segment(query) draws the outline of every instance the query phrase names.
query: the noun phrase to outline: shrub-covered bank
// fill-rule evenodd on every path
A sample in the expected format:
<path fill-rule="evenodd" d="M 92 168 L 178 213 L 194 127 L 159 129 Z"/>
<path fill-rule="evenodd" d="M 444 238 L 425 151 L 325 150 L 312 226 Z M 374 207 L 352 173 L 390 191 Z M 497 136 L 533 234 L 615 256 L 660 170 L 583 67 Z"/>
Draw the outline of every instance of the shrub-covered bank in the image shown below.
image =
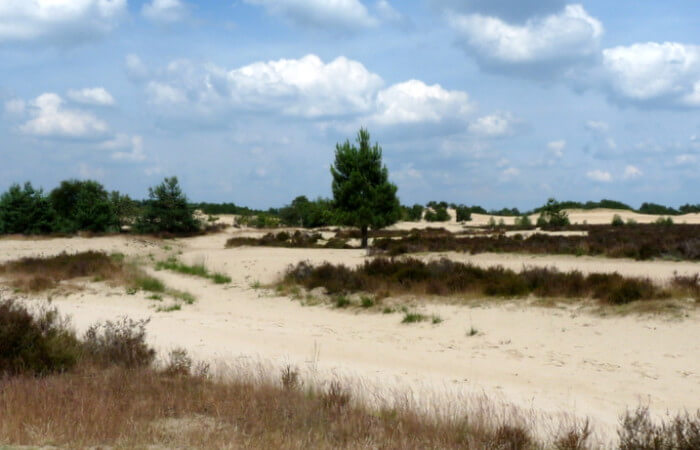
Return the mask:
<path fill-rule="evenodd" d="M 365 292 L 387 295 L 407 294 L 452 296 L 457 295 L 471 295 L 505 297 L 523 297 L 527 296 L 567 298 L 592 298 L 608 304 L 620 305 L 636 301 L 665 299 L 674 297 L 693 298 L 700 302 L 700 281 L 697 277 L 676 277 L 668 287 L 657 286 L 648 279 L 624 277 L 618 274 L 583 274 L 577 271 L 564 273 L 555 269 L 543 268 L 526 268 L 521 273 L 500 267 L 482 268 L 445 259 L 427 262 L 411 258 L 392 259 L 376 258 L 355 268 L 325 263 L 316 267 L 302 261 L 289 269 L 284 279 L 286 283 L 300 284 L 308 289 L 323 287 L 330 294 Z"/>
<path fill-rule="evenodd" d="M 700 225 L 691 225 L 681 224 L 670 226 L 652 224 L 624 226 L 589 226 L 576 228 L 588 231 L 586 236 L 556 236 L 538 233 L 526 238 L 517 235 L 511 236 L 500 234 L 493 236 L 460 236 L 447 233 L 435 233 L 413 232 L 399 239 L 379 239 L 374 241 L 373 248 L 374 252 L 392 255 L 421 252 L 452 251 L 475 253 L 494 252 L 584 255 L 633 258 L 643 260 L 654 258 L 666 258 L 690 260 L 700 260 Z"/>

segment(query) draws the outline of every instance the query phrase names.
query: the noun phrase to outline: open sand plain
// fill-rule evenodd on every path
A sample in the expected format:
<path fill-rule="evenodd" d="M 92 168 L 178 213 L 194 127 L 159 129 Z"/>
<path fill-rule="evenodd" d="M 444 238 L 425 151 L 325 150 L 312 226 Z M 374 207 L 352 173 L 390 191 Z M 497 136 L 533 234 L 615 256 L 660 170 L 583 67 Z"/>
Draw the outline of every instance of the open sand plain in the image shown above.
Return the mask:
<path fill-rule="evenodd" d="M 171 287 L 195 294 L 197 303 L 183 306 L 182 311 L 156 312 L 156 303 L 141 293 L 127 296 L 123 288 L 85 281 L 83 290 L 64 295 L 54 295 L 51 303 L 70 316 L 76 329 L 84 330 L 93 322 L 125 316 L 150 319 L 149 340 L 163 353 L 175 347 L 185 347 L 195 358 L 229 366 L 261 364 L 276 368 L 291 365 L 299 368 L 305 376 L 321 381 L 339 377 L 355 384 L 358 393 L 368 396 L 409 395 L 418 403 L 441 402 L 457 407 L 468 398 L 485 394 L 491 400 L 513 404 L 534 415 L 590 417 L 602 443 L 613 438 L 619 415 L 626 409 L 647 404 L 655 414 L 700 409 L 700 317 L 694 309 L 677 316 L 600 316 L 582 305 L 570 304 L 557 307 L 537 307 L 523 301 L 488 301 L 463 305 L 411 299 L 412 309 L 442 317 L 443 323 L 401 324 L 402 315 L 352 310 L 338 310 L 326 305 L 308 306 L 263 287 L 278 280 L 288 265 L 301 261 L 342 263 L 349 266 L 363 263 L 367 254 L 362 250 L 298 249 L 251 247 L 224 249 L 227 238 L 247 232 L 233 229 L 222 233 L 187 239 L 167 240 L 122 236 L 91 238 L 26 239 L 0 238 L 0 263 L 24 257 L 93 250 L 122 253 L 145 260 L 147 270 Z M 485 266 L 502 265 L 518 270 L 526 265 L 554 266 L 562 270 L 578 269 L 587 272 L 612 272 L 648 276 L 661 283 L 676 272 L 686 274 L 700 273 L 700 264 L 691 262 L 639 261 L 583 257 L 488 254 L 474 255 L 447 253 L 443 255 L 422 255 L 426 258 L 444 256 Z M 149 261 L 164 259 L 171 254 L 188 263 L 204 263 L 209 269 L 231 275 L 232 283 L 218 286 L 204 279 L 149 268 Z M 18 295 L 4 288 L 4 297 Z"/>

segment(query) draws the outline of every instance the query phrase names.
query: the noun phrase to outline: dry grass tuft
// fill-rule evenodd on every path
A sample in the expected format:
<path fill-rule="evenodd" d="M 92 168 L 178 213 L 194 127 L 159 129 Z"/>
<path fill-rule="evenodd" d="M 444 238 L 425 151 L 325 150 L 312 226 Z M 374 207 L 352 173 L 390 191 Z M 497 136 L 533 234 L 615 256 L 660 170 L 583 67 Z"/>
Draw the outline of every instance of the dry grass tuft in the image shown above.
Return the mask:
<path fill-rule="evenodd" d="M 100 252 L 89 251 L 81 253 L 73 254 L 62 253 L 58 255 L 44 258 L 30 257 L 6 263 L 0 266 L 0 277 L 9 278 L 12 286 L 23 291 L 36 292 L 55 288 L 60 282 L 73 279 L 89 277 L 99 280 L 114 279 L 124 274 L 123 266 L 117 259 Z"/>

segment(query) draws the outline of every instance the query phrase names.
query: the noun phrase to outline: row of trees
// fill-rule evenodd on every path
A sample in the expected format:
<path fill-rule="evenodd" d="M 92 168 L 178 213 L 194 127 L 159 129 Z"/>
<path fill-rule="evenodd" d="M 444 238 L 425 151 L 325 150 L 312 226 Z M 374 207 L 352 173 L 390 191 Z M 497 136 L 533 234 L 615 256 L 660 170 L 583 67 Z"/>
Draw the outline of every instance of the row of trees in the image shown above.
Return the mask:
<path fill-rule="evenodd" d="M 199 230 L 200 225 L 194 217 L 192 209 L 178 184 L 177 177 L 167 178 L 160 184 L 149 189 L 149 199 L 144 201 L 136 201 L 116 191 L 108 192 L 100 183 L 90 180 L 66 180 L 46 195 L 41 189 L 35 189 L 29 181 L 22 186 L 15 184 L 0 196 L 0 234 L 26 234 L 75 233 L 81 231 L 100 233 L 121 231 L 127 226 L 134 231 L 144 233 L 191 233 Z"/>
<path fill-rule="evenodd" d="M 149 199 L 138 202 L 116 191 L 109 193 L 97 181 L 66 180 L 47 195 L 27 182 L 24 186 L 13 185 L 0 196 L 0 233 L 38 234 L 43 233 L 74 233 L 78 231 L 105 232 L 122 231 L 127 225 L 132 230 L 143 233 L 165 232 L 183 234 L 197 232 L 201 226 L 192 213 L 196 205 L 208 214 L 230 213 L 243 215 L 241 222 L 264 227 L 283 224 L 310 228 L 331 225 L 348 225 L 360 228 L 363 246 L 367 246 L 368 230 L 382 228 L 401 220 L 442 222 L 452 220 L 448 208 L 455 209 L 457 221 L 470 221 L 472 213 L 487 214 L 486 210 L 478 206 L 455 205 L 444 202 L 430 202 L 426 205 L 401 206 L 397 196 L 397 187 L 389 181 L 387 168 L 382 163 L 382 149 L 377 143 L 371 144 L 369 131 L 360 128 L 355 143 L 347 141 L 336 145 L 334 163 L 331 167 L 333 199 L 319 199 L 312 201 L 304 196 L 297 197 L 288 206 L 263 212 L 237 206 L 232 203 L 219 204 L 203 203 L 197 205 L 189 204 L 175 177 L 167 178 L 159 185 L 149 189 Z M 545 226 L 563 226 L 569 223 L 564 208 L 586 208 L 603 207 L 621 209 L 633 209 L 624 203 L 608 200 L 587 203 L 561 202 L 551 199 L 544 206 L 534 211 L 541 213 L 536 225 Z M 651 203 L 644 203 L 639 211 L 665 215 L 700 211 L 700 205 L 684 205 L 679 211 Z M 517 216 L 516 224 L 530 227 L 530 219 L 516 208 L 505 208 L 488 214 Z"/>

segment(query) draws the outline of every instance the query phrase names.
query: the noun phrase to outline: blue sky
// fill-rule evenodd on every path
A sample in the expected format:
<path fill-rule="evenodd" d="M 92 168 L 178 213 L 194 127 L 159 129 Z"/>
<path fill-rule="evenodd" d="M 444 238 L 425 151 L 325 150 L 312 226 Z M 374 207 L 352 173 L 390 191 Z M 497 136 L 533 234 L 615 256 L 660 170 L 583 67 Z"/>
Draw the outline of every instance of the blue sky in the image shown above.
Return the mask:
<path fill-rule="evenodd" d="M 437 200 L 496 207 L 532 208 L 550 197 L 575 200 L 619 199 L 637 206 L 644 200 L 676 205 L 700 202 L 700 2 L 513 0 L 244 0 L 233 1 L 141 0 L 1 0 L 0 5 L 0 189 L 25 180 L 50 190 L 63 178 L 91 178 L 140 199 L 165 176 L 177 175 L 192 201 L 231 201 L 255 207 L 279 206 L 302 194 L 312 197 L 330 195 L 330 173 L 335 143 L 353 138 L 359 126 L 366 126 L 384 149 L 384 158 L 404 204 Z"/>

